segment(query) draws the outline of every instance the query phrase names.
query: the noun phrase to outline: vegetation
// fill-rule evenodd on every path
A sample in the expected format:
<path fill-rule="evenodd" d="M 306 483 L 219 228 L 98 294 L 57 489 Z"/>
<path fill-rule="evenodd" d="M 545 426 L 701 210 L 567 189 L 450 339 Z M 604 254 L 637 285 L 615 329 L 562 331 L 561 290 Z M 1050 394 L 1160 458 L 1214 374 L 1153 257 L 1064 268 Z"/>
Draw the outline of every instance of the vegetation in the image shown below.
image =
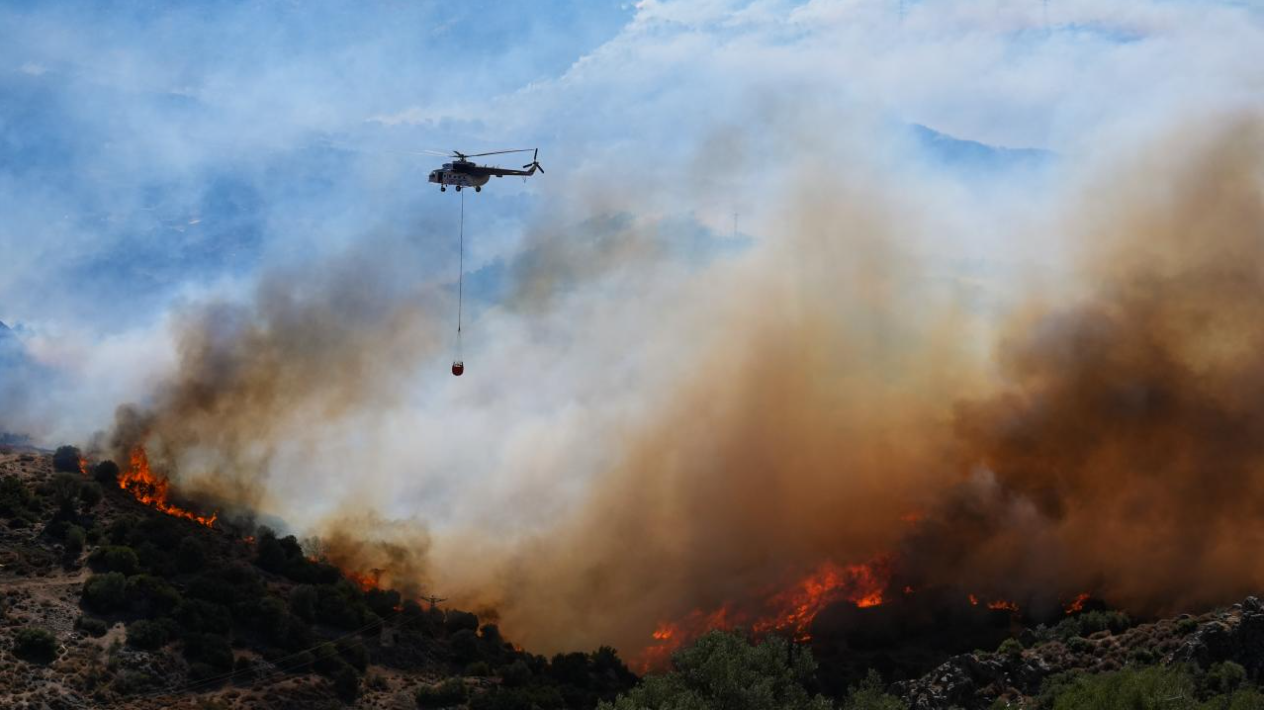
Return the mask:
<path fill-rule="evenodd" d="M 98 463 L 93 470 L 93 479 L 104 487 L 117 486 L 117 481 L 120 470 L 118 466 L 114 461 L 109 460 L 105 460 Z"/>
<path fill-rule="evenodd" d="M 849 694 L 843 705 L 841 710 L 906 710 L 906 704 L 896 697 L 886 693 L 880 675 L 873 669 L 868 672 L 867 677 L 857 686 L 851 687 Z"/>
<path fill-rule="evenodd" d="M 811 696 L 806 687 L 813 679 L 815 664 L 808 650 L 773 636 L 754 646 L 742 634 L 714 631 L 699 638 L 693 645 L 674 654 L 671 672 L 645 678 L 642 684 L 612 703 L 602 703 L 598 706 L 607 710 L 631 710 L 683 708 L 726 708 L 730 710 L 828 710 L 831 706 L 830 700 L 818 695 Z"/>
<path fill-rule="evenodd" d="M 117 473 L 98 466 L 91 483 L 75 470 L 52 475 L 33 486 L 14 476 L 0 477 L 0 516 L 11 530 L 31 529 L 21 536 L 38 542 L 21 550 L 22 561 L 37 558 L 40 546 L 66 553 L 60 560 L 69 571 L 86 549 L 92 574 L 83 585 L 77 629 L 87 636 L 103 637 L 113 623 L 127 628 L 102 657 L 77 673 L 93 703 L 124 706 L 128 696 L 162 689 L 165 685 L 206 679 L 208 689 L 233 683 L 241 689 L 283 673 L 318 675 L 305 686 L 329 693 L 326 703 L 354 703 L 362 694 L 386 691 L 393 683 L 382 669 L 411 671 L 423 666 L 441 680 L 414 689 L 420 708 L 468 707 L 474 710 L 707 710 L 711 709 L 894 710 L 905 707 L 874 670 L 852 687 L 823 680 L 807 647 L 772 638 L 757 642 L 736 633 L 712 632 L 678 651 L 668 671 L 638 680 L 610 647 L 545 657 L 526 653 L 506 641 L 499 628 L 464 610 L 429 609 L 393 590 L 363 589 L 291 537 L 259 527 L 253 543 L 130 503 L 124 494 L 107 494 Z M 1024 699 L 1024 707 L 1057 710 L 1069 708 L 1236 710 L 1262 706 L 1261 680 L 1233 662 L 1215 663 L 1205 669 L 1157 667 L 1167 649 L 1139 641 L 1129 616 L 1100 608 L 1074 615 L 1021 638 L 1064 643 L 1053 652 L 1102 668 L 1126 668 L 1096 675 L 1080 672 L 1050 675 L 1037 696 Z M 31 663 L 57 661 L 60 647 L 53 632 L 11 619 L 12 654 Z M 1020 642 L 1010 638 L 976 660 L 1007 665 L 1031 662 L 1040 649 L 1025 652 Z M 1163 626 L 1167 634 L 1192 632 L 1199 621 L 1188 618 Z M 55 669 L 71 666 L 78 643 L 70 643 Z M 168 679 L 156 668 L 188 668 L 187 676 Z M 1120 653 L 1107 664 L 1098 651 L 1116 643 Z M 1100 639 L 1105 634 L 1127 634 L 1125 639 Z"/>
<path fill-rule="evenodd" d="M 27 627 L 20 630 L 16 636 L 14 650 L 15 655 L 30 662 L 44 664 L 49 663 L 56 659 L 58 646 L 56 639 L 52 632 L 40 627 Z"/>
<path fill-rule="evenodd" d="M 58 448 L 53 455 L 52 461 L 54 470 L 59 472 L 80 473 L 81 451 L 74 446 L 64 445 Z"/>
<path fill-rule="evenodd" d="M 1218 663 L 1204 673 L 1192 668 L 1153 666 L 1130 668 L 1108 673 L 1092 674 L 1064 673 L 1053 676 L 1044 683 L 1042 693 L 1036 700 L 1036 707 L 1046 710 L 1079 710 L 1083 708 L 1094 708 L 1098 710 L 1246 710 L 1263 707 L 1264 701 L 1261 689 L 1247 686 L 1244 668 L 1234 663 Z"/>

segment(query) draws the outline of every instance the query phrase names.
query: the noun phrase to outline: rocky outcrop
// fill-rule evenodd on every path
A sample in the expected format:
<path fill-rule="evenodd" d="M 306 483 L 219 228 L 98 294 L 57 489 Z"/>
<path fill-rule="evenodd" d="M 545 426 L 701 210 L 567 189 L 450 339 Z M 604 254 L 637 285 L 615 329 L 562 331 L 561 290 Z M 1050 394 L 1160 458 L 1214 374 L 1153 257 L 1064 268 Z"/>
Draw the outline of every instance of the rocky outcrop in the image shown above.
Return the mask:
<path fill-rule="evenodd" d="M 1105 631 L 1059 640 L 1044 640 L 1044 633 L 1030 633 L 1024 640 L 1032 644 L 1030 648 L 1021 648 L 1020 644 L 994 652 L 955 655 L 921 678 L 896 683 L 889 689 L 915 710 L 984 710 L 1000 699 L 1016 700 L 1038 694 L 1045 678 L 1064 671 L 1101 672 L 1116 670 L 1130 664 L 1194 664 L 1204 670 L 1217 662 L 1232 661 L 1244 666 L 1251 680 L 1261 684 L 1263 677 L 1263 612 L 1261 599 L 1250 597 L 1243 602 L 1196 617 L 1186 615 L 1134 627 L 1117 634 Z"/>

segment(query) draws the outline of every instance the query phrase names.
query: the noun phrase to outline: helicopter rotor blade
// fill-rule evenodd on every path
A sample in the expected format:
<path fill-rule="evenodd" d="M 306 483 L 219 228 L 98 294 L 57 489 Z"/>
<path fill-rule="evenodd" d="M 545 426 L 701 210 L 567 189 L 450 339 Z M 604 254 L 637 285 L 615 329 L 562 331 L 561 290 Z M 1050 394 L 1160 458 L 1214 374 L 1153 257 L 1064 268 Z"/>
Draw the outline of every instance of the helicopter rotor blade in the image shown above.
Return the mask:
<path fill-rule="evenodd" d="M 535 149 L 514 149 L 512 150 L 504 150 L 473 154 L 470 154 L 465 157 L 476 157 L 500 154 L 503 154 L 519 152 L 528 152 Z"/>

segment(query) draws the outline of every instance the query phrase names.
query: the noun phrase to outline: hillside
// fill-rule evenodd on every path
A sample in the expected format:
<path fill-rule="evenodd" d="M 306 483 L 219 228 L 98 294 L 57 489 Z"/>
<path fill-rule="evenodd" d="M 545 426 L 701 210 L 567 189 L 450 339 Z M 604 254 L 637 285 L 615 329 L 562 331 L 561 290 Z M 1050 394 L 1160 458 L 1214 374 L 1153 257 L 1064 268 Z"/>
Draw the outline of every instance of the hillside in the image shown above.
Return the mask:
<path fill-rule="evenodd" d="M 20 671 L 0 674 L 0 706 L 40 708 L 123 707 L 275 708 L 322 707 L 394 708 L 439 707 L 470 702 L 471 707 L 589 707 L 631 686 L 636 679 L 611 649 L 543 657 L 520 650 L 471 613 L 401 599 L 398 593 L 359 586 L 329 564 L 307 557 L 293 537 L 279 538 L 265 528 L 247 538 L 147 507 L 110 481 L 113 471 L 57 472 L 53 456 L 31 450 L 0 449 L 0 612 L 0 663 Z M 73 458 L 61 468 L 78 466 Z"/>
<path fill-rule="evenodd" d="M 829 613 L 818 621 L 814 642 L 789 645 L 774 638 L 755 646 L 744 634 L 709 633 L 675 655 L 671 671 L 640 683 L 611 648 L 545 657 L 521 649 L 474 614 L 413 600 L 355 579 L 266 528 L 232 531 L 224 521 L 207 526 L 192 512 L 170 506 L 171 515 L 141 502 L 117 483 L 117 469 L 107 462 L 91 467 L 71 449 L 50 453 L 8 446 L 0 452 L 0 662 L 17 671 L 0 674 L 0 706 L 22 708 L 386 708 L 577 709 L 613 702 L 617 708 L 672 707 L 893 709 L 907 707 L 923 710 L 1079 707 L 1087 693 L 1136 698 L 1131 707 L 1155 707 L 1147 698 L 1173 697 L 1165 707 L 1219 710 L 1261 707 L 1263 623 L 1262 602 L 1255 597 L 1204 613 L 1138 623 L 1124 614 L 1092 605 L 1050 625 L 988 627 L 977 639 L 1004 639 L 997 649 L 953 654 L 925 644 L 922 670 L 906 673 L 859 631 L 833 632 Z M 723 697 L 738 684 L 747 684 L 739 705 Z M 862 615 L 882 611 L 845 605 L 840 610 Z M 765 693 L 771 705 L 754 701 L 753 688 Z"/>

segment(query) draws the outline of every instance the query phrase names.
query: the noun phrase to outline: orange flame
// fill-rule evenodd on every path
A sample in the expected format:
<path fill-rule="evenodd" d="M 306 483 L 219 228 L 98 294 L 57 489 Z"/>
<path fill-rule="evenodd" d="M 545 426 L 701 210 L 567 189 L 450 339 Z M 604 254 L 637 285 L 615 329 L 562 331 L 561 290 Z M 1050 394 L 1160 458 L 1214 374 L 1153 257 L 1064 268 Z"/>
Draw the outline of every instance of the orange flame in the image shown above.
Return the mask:
<path fill-rule="evenodd" d="M 1019 612 L 1019 606 L 1017 603 L 1005 600 L 997 600 L 988 603 L 987 608 L 994 610 L 1007 610 L 1013 612 Z"/>
<path fill-rule="evenodd" d="M 208 517 L 201 516 L 168 503 L 169 491 L 169 481 L 164 477 L 158 477 L 151 472 L 144 449 L 139 446 L 131 451 L 129 468 L 122 472 L 118 480 L 119 487 L 133 495 L 138 501 L 158 509 L 170 515 L 187 519 L 209 527 L 213 526 L 218 516 L 218 512 Z"/>
<path fill-rule="evenodd" d="M 1070 615 L 1082 611 L 1085 604 L 1092 596 L 1088 593 L 1084 592 L 1077 595 L 1073 601 L 1065 608 L 1065 614 Z"/>
<path fill-rule="evenodd" d="M 78 458 L 78 465 L 81 475 L 87 476 L 89 472 L 88 464 L 88 460 L 82 456 Z"/>
<path fill-rule="evenodd" d="M 979 600 L 974 594 L 968 593 L 968 600 L 973 606 L 977 606 L 979 604 Z"/>
<path fill-rule="evenodd" d="M 654 644 L 645 648 L 633 664 L 643 672 L 666 667 L 671 654 L 688 641 L 714 629 L 746 627 L 755 635 L 782 633 L 799 642 L 810 641 L 809 627 L 816 615 L 829 604 L 846 601 L 862 608 L 877 606 L 883 602 L 883 592 L 889 577 L 887 562 L 882 559 L 869 564 L 841 565 L 829 561 L 790 587 L 768 597 L 763 605 L 769 612 L 756 618 L 742 612 L 737 612 L 725 604 L 710 613 L 698 609 L 676 622 L 661 622 L 651 634 Z"/>
<path fill-rule="evenodd" d="M 382 574 L 382 570 L 374 569 L 367 573 L 349 572 L 345 572 L 345 576 L 350 580 L 357 584 L 364 592 L 379 588 L 379 582 Z"/>

